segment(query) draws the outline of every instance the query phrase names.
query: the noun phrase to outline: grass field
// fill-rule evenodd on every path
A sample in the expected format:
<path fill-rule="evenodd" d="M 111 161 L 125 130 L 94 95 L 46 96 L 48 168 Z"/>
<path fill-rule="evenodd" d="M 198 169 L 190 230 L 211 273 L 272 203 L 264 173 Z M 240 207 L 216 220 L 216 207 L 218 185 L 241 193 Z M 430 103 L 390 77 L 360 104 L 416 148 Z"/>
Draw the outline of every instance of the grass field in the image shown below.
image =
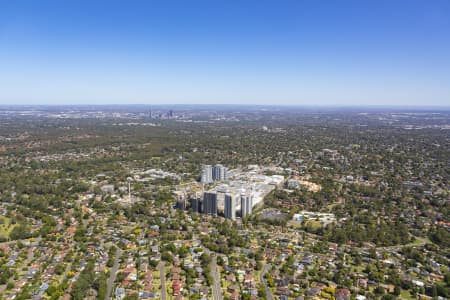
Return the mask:
<path fill-rule="evenodd" d="M 322 226 L 320 222 L 318 221 L 313 220 L 310 220 L 306 221 L 305 225 L 314 232 L 315 232 L 322 228 Z"/>

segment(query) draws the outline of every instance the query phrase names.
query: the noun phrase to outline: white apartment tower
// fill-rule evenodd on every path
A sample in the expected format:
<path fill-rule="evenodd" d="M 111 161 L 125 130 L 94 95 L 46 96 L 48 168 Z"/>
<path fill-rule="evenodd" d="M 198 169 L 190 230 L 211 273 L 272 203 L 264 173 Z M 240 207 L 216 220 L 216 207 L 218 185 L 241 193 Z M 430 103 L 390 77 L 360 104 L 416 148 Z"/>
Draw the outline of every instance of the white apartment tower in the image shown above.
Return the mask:
<path fill-rule="evenodd" d="M 218 164 L 214 166 L 212 170 L 212 177 L 214 181 L 222 181 L 227 179 L 227 168 L 222 165 Z"/>
<path fill-rule="evenodd" d="M 226 194 L 225 195 L 225 205 L 224 214 L 225 218 L 232 219 L 233 221 L 236 217 L 236 210 L 238 196 L 228 193 Z"/>
<path fill-rule="evenodd" d="M 201 183 L 203 183 L 208 184 L 213 182 L 213 167 L 210 165 L 205 165 L 202 170 L 201 177 Z"/>
<path fill-rule="evenodd" d="M 243 218 L 251 214 L 252 212 L 253 202 L 252 195 L 250 194 L 241 194 L 240 201 L 241 199 L 241 217 Z"/>

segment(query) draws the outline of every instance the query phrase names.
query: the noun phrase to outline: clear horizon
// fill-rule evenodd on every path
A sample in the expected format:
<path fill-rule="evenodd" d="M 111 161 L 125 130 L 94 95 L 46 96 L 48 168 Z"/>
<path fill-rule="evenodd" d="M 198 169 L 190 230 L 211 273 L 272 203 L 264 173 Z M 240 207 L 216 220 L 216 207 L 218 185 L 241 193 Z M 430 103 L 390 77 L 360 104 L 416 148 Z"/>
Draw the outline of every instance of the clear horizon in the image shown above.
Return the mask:
<path fill-rule="evenodd" d="M 243 2 L 223 1 L 174 1 L 168 2 L 122 1 L 40 1 L 8 2 L 0 4 L 0 105 L 144 105 L 214 105 L 355 106 L 449 107 L 450 103 L 450 2 L 441 0 L 433 1 L 348 1 L 328 3 L 315 1 L 247 1 Z"/>
<path fill-rule="evenodd" d="M 384 109 L 388 110 L 392 109 L 396 111 L 401 110 L 443 110 L 445 111 L 450 110 L 450 105 L 378 105 L 374 104 L 360 105 L 346 105 L 332 104 L 328 105 L 326 104 L 322 105 L 318 104 L 317 105 L 289 104 L 240 104 L 218 103 L 179 103 L 157 104 L 147 103 L 143 104 L 123 103 L 116 103 L 114 104 L 0 104 L 0 109 L 9 108 L 19 108 L 23 107 L 26 108 L 30 107 L 35 108 L 53 108 L 57 107 L 66 108 L 79 108 L 96 107 L 100 108 L 109 107 L 131 108 L 136 107 L 143 107 L 147 108 L 150 107 L 161 108 L 159 107 L 167 108 L 174 107 L 172 108 L 181 107 L 234 107 L 238 108 L 258 107 L 265 108 L 263 107 L 281 108 L 279 109 L 288 108 L 322 109 L 370 109 L 380 110 Z"/>

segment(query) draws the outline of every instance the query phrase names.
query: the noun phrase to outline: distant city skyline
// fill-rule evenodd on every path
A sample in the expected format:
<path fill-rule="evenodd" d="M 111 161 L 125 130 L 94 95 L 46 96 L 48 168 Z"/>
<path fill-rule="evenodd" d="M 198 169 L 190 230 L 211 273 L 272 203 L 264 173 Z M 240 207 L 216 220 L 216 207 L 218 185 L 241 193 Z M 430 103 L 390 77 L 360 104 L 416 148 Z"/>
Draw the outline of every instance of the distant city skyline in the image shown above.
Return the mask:
<path fill-rule="evenodd" d="M 213 1 L 47 1 L 5 1 L 0 4 L 0 105 L 29 105 L 208 104 L 354 106 L 450 106 L 450 2 L 442 0 L 431 1 L 407 0 L 393 1 Z"/>

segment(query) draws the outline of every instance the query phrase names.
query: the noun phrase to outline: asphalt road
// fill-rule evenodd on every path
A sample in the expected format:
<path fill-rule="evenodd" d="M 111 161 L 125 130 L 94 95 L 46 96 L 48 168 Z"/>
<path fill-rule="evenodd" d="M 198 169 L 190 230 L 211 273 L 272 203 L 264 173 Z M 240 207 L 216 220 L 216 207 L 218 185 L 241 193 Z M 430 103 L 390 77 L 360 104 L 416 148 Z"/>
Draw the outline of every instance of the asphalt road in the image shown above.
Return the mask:
<path fill-rule="evenodd" d="M 217 259 L 215 255 L 213 255 L 211 261 L 211 274 L 213 278 L 213 284 L 212 288 L 213 300 L 222 300 L 222 293 L 220 283 L 220 277 L 219 272 L 217 266 Z"/>
<path fill-rule="evenodd" d="M 162 300 L 166 300 L 166 285 L 165 281 L 164 262 L 161 261 L 158 265 L 159 270 L 160 274 L 161 288 L 161 298 Z"/>
<path fill-rule="evenodd" d="M 112 288 L 117 274 L 117 272 L 119 265 L 119 261 L 122 254 L 122 250 L 118 248 L 117 247 L 115 255 L 115 259 L 114 264 L 111 270 L 107 285 L 107 292 L 105 298 L 105 300 L 113 299 L 111 297 Z"/>
<path fill-rule="evenodd" d="M 266 299 L 269 300 L 273 300 L 273 297 L 269 287 L 268 286 L 266 281 L 264 277 L 265 274 L 270 270 L 271 266 L 270 264 L 265 264 L 263 268 L 263 270 L 260 275 L 260 279 L 265 289 L 266 295 Z"/>

